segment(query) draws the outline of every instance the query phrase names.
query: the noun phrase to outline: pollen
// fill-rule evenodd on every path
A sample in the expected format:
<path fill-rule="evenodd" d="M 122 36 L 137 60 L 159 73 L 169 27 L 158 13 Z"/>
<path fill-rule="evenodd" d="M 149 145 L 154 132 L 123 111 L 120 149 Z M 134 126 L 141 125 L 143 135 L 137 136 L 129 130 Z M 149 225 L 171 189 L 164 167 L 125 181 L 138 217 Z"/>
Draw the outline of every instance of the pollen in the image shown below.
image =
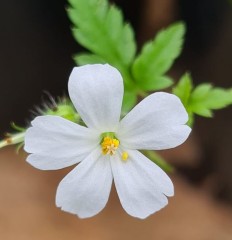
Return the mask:
<path fill-rule="evenodd" d="M 119 144 L 119 140 L 118 140 L 114 138 L 108 137 L 104 137 L 104 138 L 101 144 L 102 150 L 102 152 L 105 156 L 106 154 L 113 155 L 115 154 L 117 149 L 118 149 Z"/>
<path fill-rule="evenodd" d="M 121 156 L 122 160 L 125 161 L 128 159 L 128 153 L 127 152 L 123 152 Z"/>

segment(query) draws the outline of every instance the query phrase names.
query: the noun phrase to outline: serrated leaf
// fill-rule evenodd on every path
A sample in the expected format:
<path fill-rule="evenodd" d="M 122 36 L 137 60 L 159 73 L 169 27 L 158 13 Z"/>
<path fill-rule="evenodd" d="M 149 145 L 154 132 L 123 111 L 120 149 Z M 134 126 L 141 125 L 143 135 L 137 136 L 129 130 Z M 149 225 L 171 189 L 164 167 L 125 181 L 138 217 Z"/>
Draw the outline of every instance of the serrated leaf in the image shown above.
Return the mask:
<path fill-rule="evenodd" d="M 189 117 L 188 125 L 192 127 L 194 120 L 194 114 L 199 115 L 205 117 L 213 117 L 213 110 L 221 109 L 226 107 L 232 103 L 232 89 L 226 89 L 214 87 L 209 83 L 205 83 L 198 85 L 194 90 L 191 77 L 189 74 L 184 74 L 181 78 L 178 83 L 173 89 L 173 93 L 179 97 L 184 105 L 188 113 Z"/>
<path fill-rule="evenodd" d="M 164 30 L 160 31 L 152 42 L 148 42 L 143 48 L 141 53 L 136 59 L 133 65 L 132 69 L 132 73 L 138 85 L 144 90 L 159 90 L 167 87 L 167 83 L 161 81 L 164 74 L 169 70 L 172 65 L 174 61 L 179 55 L 181 51 L 183 43 L 183 38 L 185 31 L 185 25 L 182 23 L 176 23 Z M 168 86 L 170 86 L 170 82 Z"/>
<path fill-rule="evenodd" d="M 136 45 L 134 39 L 134 33 L 130 25 L 123 23 L 123 19 L 121 11 L 113 5 L 109 5 L 107 0 L 69 0 L 70 6 L 68 10 L 68 15 L 74 25 L 73 30 L 73 34 L 78 43 L 82 45 L 100 59 L 112 65 L 118 69 L 123 73 L 130 70 L 128 70 L 134 58 L 136 50 Z M 86 57 L 76 58 L 77 63 L 86 63 Z M 127 81 L 128 75 L 127 73 L 126 75 L 124 80 Z M 96 58 L 91 58 L 87 60 L 96 60 Z"/>
<path fill-rule="evenodd" d="M 196 87 L 192 93 L 191 98 L 194 102 L 195 98 L 197 101 L 204 100 L 205 100 L 210 92 L 211 88 L 212 90 L 212 85 L 208 83 L 203 83 Z"/>
<path fill-rule="evenodd" d="M 173 82 L 173 81 L 170 77 L 166 76 L 158 76 L 155 78 L 150 78 L 150 80 L 146 82 L 147 83 L 142 86 L 142 89 L 146 91 L 155 90 L 159 90 L 167 88 L 171 86 L 172 86 Z"/>
<path fill-rule="evenodd" d="M 196 87 L 193 91 L 189 100 L 189 108 L 192 112 L 201 116 L 208 117 L 213 117 L 212 110 L 221 109 L 226 107 L 231 104 L 232 104 L 232 98 L 231 89 L 215 88 L 210 84 L 205 83 Z"/>
<path fill-rule="evenodd" d="M 225 107 L 231 104 L 232 104 L 232 99 L 231 90 L 227 90 L 220 88 L 213 88 L 208 95 L 208 97 L 205 103 L 210 109 L 220 109 Z"/>
<path fill-rule="evenodd" d="M 188 103 L 191 92 L 193 87 L 192 82 L 192 80 L 190 75 L 191 74 L 185 73 L 180 79 L 176 86 L 174 87 L 172 92 L 181 99 L 181 100 L 183 104 L 186 108 L 188 107 Z"/>
<path fill-rule="evenodd" d="M 195 114 L 205 117 L 213 117 L 213 114 L 211 110 L 206 108 L 207 107 L 200 105 L 202 104 L 195 104 L 193 108 L 191 109 L 194 113 Z"/>
<path fill-rule="evenodd" d="M 96 55 L 92 54 L 84 53 L 80 53 L 82 54 L 76 54 L 74 57 L 74 61 L 79 65 L 91 64 L 102 63 L 106 63 L 102 58 Z"/>

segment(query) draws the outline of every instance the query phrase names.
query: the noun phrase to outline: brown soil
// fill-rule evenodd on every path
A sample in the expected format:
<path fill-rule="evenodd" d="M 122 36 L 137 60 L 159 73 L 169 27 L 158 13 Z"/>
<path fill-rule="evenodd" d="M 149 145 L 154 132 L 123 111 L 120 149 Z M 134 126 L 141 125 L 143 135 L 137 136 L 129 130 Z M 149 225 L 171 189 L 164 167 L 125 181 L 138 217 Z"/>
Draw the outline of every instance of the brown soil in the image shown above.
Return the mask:
<path fill-rule="evenodd" d="M 143 239 L 148 240 L 152 239 L 167 240 L 228 240 L 232 239 L 232 209 L 213 200 L 202 190 L 194 188 L 186 183 L 179 177 L 175 175 L 171 176 L 174 182 L 176 192 L 175 197 L 171 198 L 168 206 L 164 209 L 145 220 L 140 220 L 130 217 L 122 210 L 114 188 L 112 191 L 111 196 L 108 204 L 102 212 L 93 218 L 82 220 L 70 214 L 63 212 L 56 208 L 54 203 L 56 188 L 59 182 L 62 178 L 70 169 L 66 169 L 61 171 L 40 171 L 29 166 L 25 161 L 26 154 L 16 155 L 11 148 L 0 151 L 0 240 L 67 240 L 71 239 L 86 240 L 128 240 Z"/>

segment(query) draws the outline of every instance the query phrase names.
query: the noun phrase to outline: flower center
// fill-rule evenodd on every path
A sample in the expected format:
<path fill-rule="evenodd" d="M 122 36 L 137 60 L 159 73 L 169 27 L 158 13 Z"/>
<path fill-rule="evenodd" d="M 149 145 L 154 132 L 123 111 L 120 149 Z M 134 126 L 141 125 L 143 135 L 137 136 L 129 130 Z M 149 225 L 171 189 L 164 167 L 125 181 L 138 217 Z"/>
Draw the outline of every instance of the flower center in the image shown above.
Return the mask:
<path fill-rule="evenodd" d="M 108 137 L 104 137 L 102 142 L 101 145 L 102 149 L 102 153 L 105 155 L 108 154 L 113 155 L 115 154 L 117 149 L 118 149 L 119 144 L 119 140 L 118 140 L 115 138 Z"/>
<path fill-rule="evenodd" d="M 101 143 L 102 153 L 104 155 L 115 155 L 118 148 L 120 144 L 120 141 L 116 138 L 115 133 L 111 132 L 107 132 L 102 134 L 101 135 L 102 139 Z M 122 160 L 125 161 L 128 159 L 128 153 L 126 152 L 122 152 L 121 157 Z"/>

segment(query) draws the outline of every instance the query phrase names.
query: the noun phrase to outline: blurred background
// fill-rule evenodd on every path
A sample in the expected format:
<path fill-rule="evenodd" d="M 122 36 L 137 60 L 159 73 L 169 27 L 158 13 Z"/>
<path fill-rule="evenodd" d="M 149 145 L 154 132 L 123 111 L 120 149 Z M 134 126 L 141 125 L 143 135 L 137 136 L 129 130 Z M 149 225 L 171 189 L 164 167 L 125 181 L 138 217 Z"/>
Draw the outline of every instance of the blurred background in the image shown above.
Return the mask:
<path fill-rule="evenodd" d="M 226 240 L 232 239 L 232 146 L 232 107 L 216 112 L 213 119 L 197 118 L 191 137 L 185 144 L 176 149 L 160 152 L 165 158 L 177 168 L 176 173 L 171 175 L 176 188 L 176 196 L 170 200 L 168 207 L 144 221 L 140 221 L 127 216 L 123 211 L 113 189 L 110 200 L 105 210 L 96 217 L 86 220 L 79 220 L 74 216 L 62 212 L 55 208 L 54 202 L 56 188 L 60 180 L 70 169 L 53 172 L 42 172 L 29 166 L 25 162 L 25 154 L 16 155 L 12 148 L 1 150 L 0 155 L 0 239 L 8 240 L 15 239 L 31 240 L 42 239 L 102 239 L 163 239 Z M 71 36 L 70 23 L 65 11 L 67 4 L 66 0 L 12 0 L 1 2 L 0 13 L 0 79 L 1 85 L 0 106 L 1 118 L 0 131 L 3 137 L 4 132 L 9 131 L 9 123 L 13 121 L 23 126 L 31 119 L 30 109 L 41 104 L 44 90 L 48 91 L 54 96 L 60 96 L 67 92 L 67 81 L 74 64 L 71 56 L 82 49 Z M 195 85 L 204 82 L 211 82 L 215 85 L 227 88 L 232 87 L 232 2 L 227 0 L 116 0 L 114 2 L 123 10 L 126 20 L 132 23 L 136 33 L 136 38 L 140 48 L 144 42 L 153 37 L 157 31 L 175 21 L 182 20 L 186 22 L 187 30 L 186 40 L 183 53 L 169 73 L 177 80 L 186 70 L 191 72 Z"/>

